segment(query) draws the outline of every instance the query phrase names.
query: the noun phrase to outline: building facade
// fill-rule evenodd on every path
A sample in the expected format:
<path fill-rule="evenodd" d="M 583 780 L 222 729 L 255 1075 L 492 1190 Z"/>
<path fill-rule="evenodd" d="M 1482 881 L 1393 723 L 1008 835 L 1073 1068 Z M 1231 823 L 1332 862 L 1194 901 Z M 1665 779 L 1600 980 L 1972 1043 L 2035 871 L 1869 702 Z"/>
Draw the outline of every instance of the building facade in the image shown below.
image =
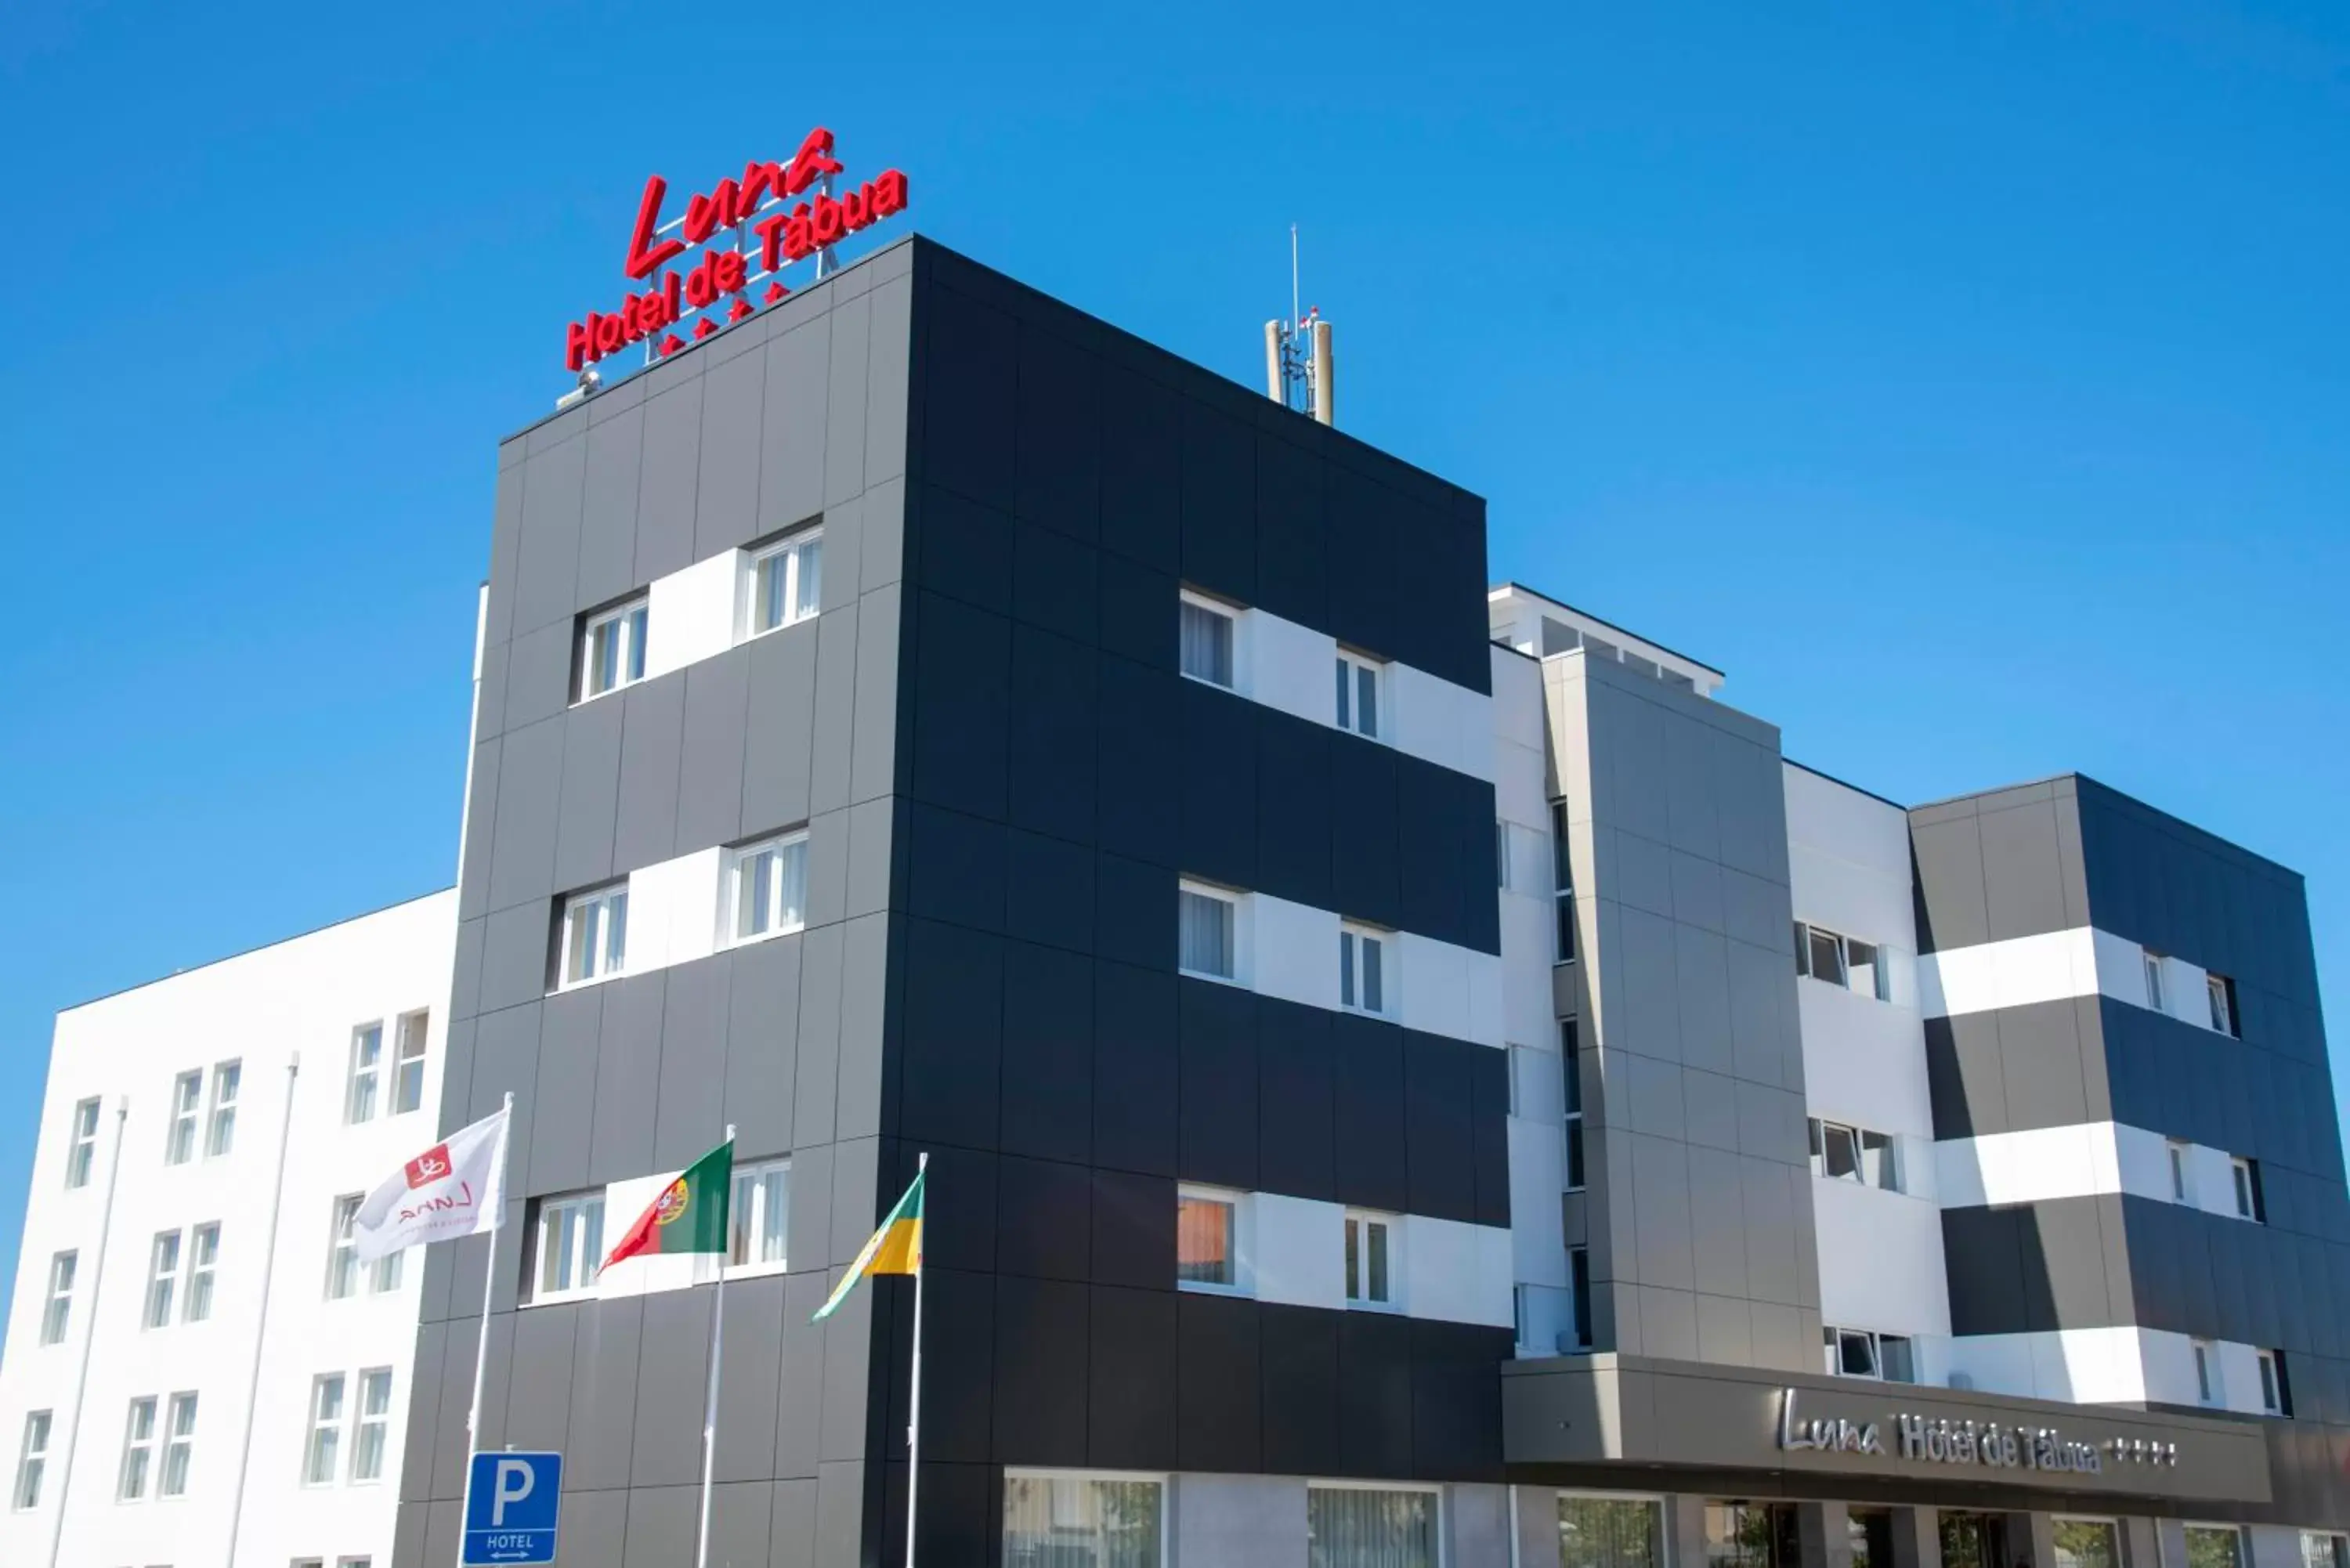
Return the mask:
<path fill-rule="evenodd" d="M 1481 500 L 924 241 L 895 244 L 506 441 L 500 450 L 459 888 L 438 903 L 447 1044 L 432 1039 L 438 1131 L 517 1105 L 505 1228 L 409 1258 L 380 1558 L 404 1568 L 455 1560 L 482 1301 L 490 1303 L 481 1444 L 564 1451 L 563 1563 L 620 1568 L 693 1560 L 712 1271 L 678 1258 L 591 1265 L 666 1179 L 735 1130 L 737 1173 L 715 1434 L 710 1563 L 780 1568 L 902 1560 L 912 1288 L 883 1278 L 821 1325 L 810 1317 L 924 1154 L 930 1156 L 918 1562 L 1422 1568 L 2348 1568 L 2350 1404 L 2337 1338 L 2350 1226 L 2300 879 L 2089 781 L 2070 778 L 1909 810 L 1786 760 L 1777 729 L 1720 701 L 1722 672 L 1488 572 Z M 43 1302 L 20 1281 L 0 1424 L 33 1409 L 21 1347 Z"/>

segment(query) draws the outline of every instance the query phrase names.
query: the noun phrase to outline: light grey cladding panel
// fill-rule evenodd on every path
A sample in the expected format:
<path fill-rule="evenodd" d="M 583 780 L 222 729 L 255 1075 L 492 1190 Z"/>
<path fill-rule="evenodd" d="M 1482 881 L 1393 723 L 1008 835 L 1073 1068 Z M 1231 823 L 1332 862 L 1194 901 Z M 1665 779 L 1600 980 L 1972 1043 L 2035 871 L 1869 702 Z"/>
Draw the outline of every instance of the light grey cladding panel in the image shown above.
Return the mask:
<path fill-rule="evenodd" d="M 1724 944 L 1729 979 L 1733 1071 L 1740 1076 L 1758 1083 L 1801 1086 L 1800 1037 L 1791 1033 L 1787 1015 L 1793 1002 L 1793 957 L 1783 948 L 1763 948 L 1735 940 Z"/>
<path fill-rule="evenodd" d="M 898 658 L 900 646 L 901 590 L 893 585 L 868 594 L 861 602 L 858 636 L 851 799 L 863 802 L 894 790 L 898 732 Z"/>
<path fill-rule="evenodd" d="M 880 797 L 854 805 L 847 815 L 848 844 L 844 913 L 851 917 L 878 912 L 889 903 L 891 859 L 897 808 L 894 797 Z"/>
<path fill-rule="evenodd" d="M 554 621 L 568 621 L 574 614 L 587 441 L 582 435 L 527 459 L 527 471 L 514 604 L 514 635 L 517 638 Z"/>
<path fill-rule="evenodd" d="M 1929 822 L 1911 818 L 1910 839 L 1921 925 L 1918 934 L 1921 950 L 1930 951 L 1978 945 L 1989 940 L 1990 927 L 1979 821 L 1970 815 Z"/>
<path fill-rule="evenodd" d="M 715 1451 L 715 1477 L 720 1482 L 772 1478 L 782 1368 L 782 1340 L 787 1282 L 785 1275 L 772 1274 L 732 1282 L 728 1287 Z"/>
<path fill-rule="evenodd" d="M 1718 934 L 1726 931 L 1726 911 L 1722 868 L 1718 862 L 1678 848 L 1670 855 L 1670 872 L 1673 888 L 1673 917 L 1682 924 Z"/>
<path fill-rule="evenodd" d="M 889 923 L 886 914 L 874 914 L 848 922 L 843 955 L 835 1136 L 843 1138 L 868 1137 L 880 1132 L 884 1075 L 884 1036 Z"/>
<path fill-rule="evenodd" d="M 1811 1224 L 1808 1169 L 1742 1155 L 1740 1189 L 1744 1205 L 1749 1299 L 1794 1305 L 1798 1303 L 1798 1226 L 1808 1232 Z"/>
<path fill-rule="evenodd" d="M 631 1485 L 638 1488 L 671 1486 L 698 1482 L 707 1383 L 709 1338 L 714 1286 L 646 1294 L 635 1410 Z"/>
<path fill-rule="evenodd" d="M 870 296 L 841 303 L 831 313 L 832 328 L 826 456 L 826 504 L 852 498 L 865 488 L 865 451 L 871 314 Z"/>
<path fill-rule="evenodd" d="M 773 1482 L 763 1479 L 716 1483 L 712 1490 L 708 1562 L 717 1568 L 763 1568 L 768 1561 Z"/>
<path fill-rule="evenodd" d="M 774 1482 L 766 1568 L 816 1568 L 815 1540 L 818 1484 L 813 1473 L 804 1479 L 782 1479 Z M 755 1564 L 757 1559 L 741 1559 L 743 1563 Z"/>
<path fill-rule="evenodd" d="M 870 487 L 860 499 L 859 524 L 860 545 L 859 557 L 861 590 L 868 592 L 902 581 L 903 570 L 906 483 L 902 477 L 893 478 Z"/>
<path fill-rule="evenodd" d="M 455 944 L 450 1006 L 452 1028 L 459 1020 L 469 1021 L 479 1008 L 486 921 L 478 918 L 461 921 Z"/>
<path fill-rule="evenodd" d="M 623 1568 L 671 1568 L 693 1561 L 698 1534 L 699 1485 L 672 1485 L 633 1490 L 629 1495 Z M 698 1437 L 692 1449 L 699 1454 Z"/>
<path fill-rule="evenodd" d="M 764 535 L 788 526 L 824 511 L 824 467 L 832 322 L 827 314 L 776 334 L 766 347 L 759 510 L 760 532 Z"/>
<path fill-rule="evenodd" d="M 623 1568 L 629 1495 L 625 1490 L 580 1490 L 567 1469 L 565 1492 L 561 1503 L 560 1524 L 564 1568 Z"/>
<path fill-rule="evenodd" d="M 1739 1078 L 1736 1082 L 1742 1153 L 1808 1168 L 1808 1140 L 1804 1119 L 1804 1105 L 1800 1094 Z"/>
<path fill-rule="evenodd" d="M 1753 1364 L 1754 1342 L 1751 1303 L 1742 1297 L 1725 1297 L 1699 1293 L 1695 1298 L 1699 1358 L 1706 1362 L 1739 1366 Z"/>
<path fill-rule="evenodd" d="M 462 1114 L 470 1121 L 496 1112 L 505 1093 L 514 1093 L 518 1100 L 515 1125 L 511 1130 L 516 1147 L 526 1147 L 537 1068 L 541 1003 L 534 1002 L 480 1016 L 475 1022 L 474 1062 L 468 1100 Z"/>
<path fill-rule="evenodd" d="M 1640 1322 L 1641 1354 L 1669 1359 L 1693 1361 L 1699 1357 L 1694 1293 L 1644 1284 L 1634 1288 Z"/>
<path fill-rule="evenodd" d="M 1725 915 L 1723 929 L 1730 938 L 1757 946 L 1784 950 L 1791 939 L 1790 888 L 1727 866 L 1721 869 Z"/>
<path fill-rule="evenodd" d="M 1717 864 L 1721 857 L 1721 811 L 1717 797 L 1718 779 L 1711 751 L 1715 732 L 1709 726 L 1668 711 L 1659 710 L 1665 761 L 1664 776 L 1669 842 L 1682 854 Z"/>
<path fill-rule="evenodd" d="M 561 1450 L 568 1433 L 571 1376 L 577 1352 L 574 1328 L 584 1309 L 574 1305 L 552 1305 L 513 1314 L 513 1365 L 502 1440 L 524 1450 Z"/>
<path fill-rule="evenodd" d="M 720 1143 L 727 1118 L 724 1108 L 732 952 L 671 968 L 662 1020 L 660 1090 L 651 1170 L 679 1169 Z M 744 1158 L 750 1157 L 748 1147 L 737 1145 Z"/>
<path fill-rule="evenodd" d="M 864 483 L 868 489 L 904 472 L 907 454 L 911 338 L 912 278 L 899 277 L 877 284 L 869 295 L 870 322 Z"/>
<path fill-rule="evenodd" d="M 508 465 L 503 462 L 495 483 L 484 633 L 485 643 L 501 644 L 510 640 L 514 631 L 514 597 L 519 556 L 527 465 L 518 461 Z"/>
<path fill-rule="evenodd" d="M 802 822 L 808 819 L 817 666 L 818 623 L 802 622 L 751 641 L 744 649 L 747 659 L 746 720 L 743 740 L 741 808 L 743 821 L 757 828 Z"/>
<path fill-rule="evenodd" d="M 1727 867 L 1784 887 L 1790 879 L 1787 848 L 1783 768 L 1774 731 L 1748 720 L 1744 726 L 1757 732 L 1754 739 L 1743 739 L 1721 730 L 1711 733 L 1710 750 L 1715 763 L 1722 843 L 1721 862 Z"/>
<path fill-rule="evenodd" d="M 1590 891 L 1613 898 L 1627 906 L 1659 917 L 1671 918 L 1675 912 L 1671 875 L 1672 853 L 1663 843 L 1595 823 L 1594 829 L 1595 866 L 1598 876 Z"/>
<path fill-rule="evenodd" d="M 789 1266 L 794 1272 L 811 1271 L 829 1287 L 833 1201 L 832 1179 L 835 1148 L 833 1145 L 803 1146 L 795 1155 L 788 1191 L 789 1210 L 788 1231 Z"/>
<path fill-rule="evenodd" d="M 467 1452 L 466 1428 L 471 1410 L 472 1392 L 481 1319 L 476 1298 L 472 1315 L 451 1320 L 442 1361 L 435 1410 L 435 1432 L 429 1495 L 435 1498 L 462 1497 Z"/>
<path fill-rule="evenodd" d="M 832 1282 L 827 1271 L 815 1273 L 791 1273 L 785 1277 L 778 1352 L 777 1428 L 772 1443 L 773 1475 L 814 1479 L 819 1463 L 818 1422 L 808 1419 L 808 1412 L 821 1410 L 826 1325 L 811 1321 L 828 1293 Z M 802 1244 L 796 1234 L 790 1239 L 795 1250 Z"/>
<path fill-rule="evenodd" d="M 512 650 L 511 642 L 484 643 L 481 651 L 480 672 L 476 682 L 473 729 L 475 742 L 500 734 L 506 726 L 505 711 L 506 679 Z"/>
<path fill-rule="evenodd" d="M 811 927 L 836 923 L 845 918 L 848 856 L 850 846 L 850 811 L 841 810 L 820 815 L 808 823 L 807 875 L 806 899 L 806 923 Z"/>
<path fill-rule="evenodd" d="M 488 912 L 491 857 L 482 837 L 494 825 L 504 740 L 495 737 L 480 742 L 473 749 L 466 807 L 467 840 L 460 873 L 459 919 L 474 919 Z"/>
<path fill-rule="evenodd" d="M 1682 1055 L 1687 1064 L 1723 1074 L 1735 1070 L 1728 967 L 1727 942 L 1713 931 L 1684 923 L 1675 926 L 1675 969 Z"/>
<path fill-rule="evenodd" d="M 608 698 L 579 705 L 567 713 L 562 785 L 556 809 L 556 840 L 553 882 L 558 891 L 576 890 L 609 878 L 615 871 L 613 856 L 626 701 Z"/>
<path fill-rule="evenodd" d="M 686 681 L 675 674 L 634 686 L 618 696 L 625 710 L 614 849 L 616 872 L 628 872 L 667 859 L 681 851 L 675 836 Z"/>
<path fill-rule="evenodd" d="M 860 1459 L 828 1461 L 821 1465 L 817 1486 L 814 1561 L 820 1565 L 856 1563 L 863 1561 L 866 1464 Z"/>
<path fill-rule="evenodd" d="M 656 971 L 640 975 L 626 975 L 606 983 L 597 1075 L 597 1093 L 588 1179 L 598 1184 L 650 1174 L 656 1169 L 652 1158 L 660 1081 L 662 1012 L 667 974 Z"/>
<path fill-rule="evenodd" d="M 1736 1081 L 1718 1073 L 1690 1067 L 1682 1072 L 1682 1085 L 1687 1140 L 1691 1144 L 1703 1148 L 1735 1152 L 1739 1146 Z"/>
<path fill-rule="evenodd" d="M 1638 1276 L 1645 1283 L 1686 1291 L 1693 1287 L 1687 1147 L 1678 1141 L 1621 1131 L 1612 1135 L 1627 1141 L 1631 1157 L 1633 1219 L 1636 1231 Z"/>
<path fill-rule="evenodd" d="M 414 1360 L 408 1376 L 409 1417 L 400 1481 L 400 1495 L 402 1502 L 428 1499 L 433 1466 L 432 1439 L 438 1428 L 439 1405 L 446 1345 L 450 1337 L 447 1323 L 426 1321 L 418 1327 Z M 469 1338 L 467 1345 L 469 1355 L 473 1344 Z"/>
<path fill-rule="evenodd" d="M 502 715 L 504 728 L 522 729 L 562 711 L 570 701 L 575 623 L 568 619 L 549 622 L 533 631 L 522 633 L 507 647 L 505 700 Z"/>
<path fill-rule="evenodd" d="M 869 1236 L 881 1214 L 879 1166 L 879 1146 L 876 1139 L 845 1139 L 834 1146 L 831 1234 L 831 1262 L 837 1266 L 850 1262 Z"/>
<path fill-rule="evenodd" d="M 2058 816 L 2074 815 L 2074 801 L 2049 799 L 1982 813 L 1979 820 L 1989 938 L 1993 941 L 2046 934 L 2066 929 L 2068 919 L 2065 869 L 2059 848 Z"/>
<path fill-rule="evenodd" d="M 586 440 L 586 471 L 575 608 L 585 610 L 622 596 L 643 580 L 635 575 L 634 566 L 644 421 L 640 406 L 591 427 Z"/>
<path fill-rule="evenodd" d="M 812 929 L 803 935 L 795 1096 L 794 1147 L 831 1142 L 834 1137 L 838 1058 L 841 976 L 846 934 L 842 926 Z"/>
<path fill-rule="evenodd" d="M 644 407 L 644 437 L 639 491 L 635 579 L 639 585 L 683 568 L 694 559 L 694 521 L 700 462 L 703 382 L 698 375 L 649 398 Z"/>
<path fill-rule="evenodd" d="M 546 898 L 552 893 L 556 815 L 552 806 L 558 797 L 565 738 L 562 720 L 551 719 L 505 735 L 500 762 L 498 802 L 488 849 L 491 858 L 487 909 L 495 911 L 528 900 Z"/>
<path fill-rule="evenodd" d="M 1608 1054 L 1626 1094 L 1617 1104 L 1629 1110 L 1627 1125 L 1632 1131 L 1680 1141 L 1685 1140 L 1685 1123 L 1680 1086 L 1681 1070 L 1678 1065 L 1617 1048 Z"/>
<path fill-rule="evenodd" d="M 484 1014 L 534 1001 L 545 993 L 548 974 L 551 902 L 542 901 L 516 905 L 490 916 L 485 923 L 479 996 L 479 1007 Z"/>
<path fill-rule="evenodd" d="M 759 534 L 764 382 L 767 361 L 764 353 L 753 350 L 712 366 L 704 375 L 701 457 L 695 504 L 695 559 L 702 559 L 747 543 Z"/>
<path fill-rule="evenodd" d="M 737 649 L 693 665 L 683 672 L 685 693 L 681 731 L 682 751 L 678 786 L 676 842 L 681 853 L 730 842 L 748 831 L 761 831 L 785 824 L 743 821 L 742 806 L 750 665 L 749 649 Z"/>
<path fill-rule="evenodd" d="M 629 1478 L 634 1440 L 636 1396 L 645 1297 L 629 1297 L 587 1305 L 576 1331 L 565 1482 L 567 1491 L 626 1487 Z"/>
<path fill-rule="evenodd" d="M 588 1185 L 590 1137 L 593 1127 L 605 986 L 591 986 L 550 996 L 542 1005 L 538 1046 L 538 1092 L 534 1096 L 531 1142 L 527 1145 L 524 1190 L 531 1196 L 577 1189 Z"/>
<path fill-rule="evenodd" d="M 1662 713 L 1652 704 L 1620 691 L 1602 678 L 1590 682 L 1594 767 L 1605 757 L 1612 779 L 1617 826 L 1666 845 L 1672 843 L 1669 804 L 1669 770 Z"/>
<path fill-rule="evenodd" d="M 1212 1564 L 1219 1568 L 1296 1568 L 1309 1561 L 1308 1500 L 1305 1481 L 1284 1477 L 1188 1474 L 1178 1477 L 1173 1487 L 1171 1532 L 1172 1560 L 1186 1566 Z M 1446 1561 L 1468 1568 L 1456 1547 Z"/>
<path fill-rule="evenodd" d="M 737 1126 L 738 1145 L 746 1157 L 789 1152 L 795 1145 L 792 1137 L 802 936 L 790 935 L 737 949 L 731 959 L 723 1116 Z M 791 1238 L 795 1255 L 800 1239 L 795 1231 Z M 796 1187 L 802 1174 L 795 1168 L 793 1179 Z"/>
<path fill-rule="evenodd" d="M 1607 1020 L 1602 1044 L 1617 1045 L 1670 1062 L 1681 1060 L 1674 927 L 1672 921 L 1627 908 L 1619 910 L 1619 944 L 1623 987 L 1603 1015 Z"/>
<path fill-rule="evenodd" d="M 850 804 L 850 780 L 857 689 L 858 629 L 861 604 L 823 613 L 817 619 L 818 639 L 812 739 L 810 744 L 810 813 L 837 809 Z"/>
<path fill-rule="evenodd" d="M 1741 1190 L 1742 1166 L 1738 1155 L 1726 1150 L 1693 1146 L 1687 1150 L 1695 1289 L 1709 1294 L 1745 1298 L 1749 1282 L 1746 1257 L 1745 1210 Z"/>

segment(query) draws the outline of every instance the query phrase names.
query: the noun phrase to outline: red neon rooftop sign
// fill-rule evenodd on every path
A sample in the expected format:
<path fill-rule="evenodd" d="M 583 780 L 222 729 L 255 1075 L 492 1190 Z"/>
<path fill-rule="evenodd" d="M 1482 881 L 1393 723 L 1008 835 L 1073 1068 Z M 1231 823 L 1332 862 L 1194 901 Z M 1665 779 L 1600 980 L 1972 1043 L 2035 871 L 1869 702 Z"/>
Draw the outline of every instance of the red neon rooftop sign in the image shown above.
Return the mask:
<path fill-rule="evenodd" d="M 739 321 L 789 295 L 780 273 L 794 263 L 822 254 L 845 237 L 906 209 L 908 177 L 894 168 L 836 197 L 834 180 L 844 172 L 830 130 L 819 127 L 809 131 L 788 161 L 747 161 L 740 178 L 723 179 L 712 192 L 688 196 L 681 217 L 662 222 L 668 182 L 657 174 L 647 179 L 623 266 L 632 283 L 644 286 L 610 315 L 592 311 L 567 327 L 566 364 L 574 373 L 627 347 L 650 341 L 652 354 L 665 356 L 686 346 L 675 329 L 692 317 L 691 337 L 698 342 L 722 329 L 716 308 L 726 300 L 725 322 Z M 669 266 L 698 248 L 702 255 L 682 272 Z M 763 280 L 768 285 L 754 306 L 749 290 Z"/>

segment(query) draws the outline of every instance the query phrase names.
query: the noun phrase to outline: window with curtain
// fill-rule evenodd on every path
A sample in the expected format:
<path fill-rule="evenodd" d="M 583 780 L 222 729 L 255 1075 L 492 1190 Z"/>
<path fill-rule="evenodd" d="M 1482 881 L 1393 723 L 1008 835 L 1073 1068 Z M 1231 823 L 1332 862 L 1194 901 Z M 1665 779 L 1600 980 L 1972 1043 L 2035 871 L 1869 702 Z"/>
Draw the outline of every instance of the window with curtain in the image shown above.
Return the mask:
<path fill-rule="evenodd" d="M 1230 689 L 1234 683 L 1233 617 L 1188 597 L 1180 602 L 1180 669 L 1182 675 Z"/>
<path fill-rule="evenodd" d="M 1163 1483 L 1157 1480 L 1059 1476 L 1034 1476 L 1013 1473 L 1005 1475 L 1003 1568 L 1159 1568 L 1161 1559 Z"/>
<path fill-rule="evenodd" d="M 1236 1267 L 1235 1226 L 1237 1205 L 1234 1199 L 1200 1193 L 1183 1193 L 1179 1196 L 1177 1280 L 1179 1286 L 1236 1288 L 1240 1282 Z"/>
<path fill-rule="evenodd" d="M 2060 1518 L 2053 1521 L 2055 1568 L 2120 1568 L 2115 1524 L 2110 1521 Z"/>
<path fill-rule="evenodd" d="M 1183 972 L 1203 977 L 1229 980 L 1236 977 L 1234 929 L 1235 903 L 1230 898 L 1199 888 L 1185 886 L 1179 890 L 1179 967 Z"/>
<path fill-rule="evenodd" d="M 1308 1568 L 1438 1568 L 1438 1494 L 1430 1490 L 1326 1487 L 1308 1488 Z"/>
<path fill-rule="evenodd" d="M 1562 1493 L 1557 1501 L 1561 1568 L 1661 1568 L 1661 1504 L 1654 1500 L 1582 1496 Z"/>

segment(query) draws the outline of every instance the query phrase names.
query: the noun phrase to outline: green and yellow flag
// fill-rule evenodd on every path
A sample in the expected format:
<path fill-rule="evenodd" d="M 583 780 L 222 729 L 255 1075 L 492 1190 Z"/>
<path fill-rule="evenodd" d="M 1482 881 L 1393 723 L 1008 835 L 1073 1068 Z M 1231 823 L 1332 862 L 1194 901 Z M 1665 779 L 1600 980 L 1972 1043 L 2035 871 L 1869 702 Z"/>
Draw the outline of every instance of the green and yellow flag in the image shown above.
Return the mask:
<path fill-rule="evenodd" d="M 729 1250 L 729 1207 L 731 1199 L 733 1143 L 731 1139 L 695 1162 L 668 1185 L 629 1228 L 601 1265 L 606 1269 L 629 1258 L 648 1254 L 723 1253 Z"/>
<path fill-rule="evenodd" d="M 923 1202 L 926 1171 L 919 1174 L 860 1251 L 847 1272 L 811 1321 L 819 1323 L 836 1312 L 861 1279 L 871 1274 L 915 1274 L 922 1260 Z"/>

